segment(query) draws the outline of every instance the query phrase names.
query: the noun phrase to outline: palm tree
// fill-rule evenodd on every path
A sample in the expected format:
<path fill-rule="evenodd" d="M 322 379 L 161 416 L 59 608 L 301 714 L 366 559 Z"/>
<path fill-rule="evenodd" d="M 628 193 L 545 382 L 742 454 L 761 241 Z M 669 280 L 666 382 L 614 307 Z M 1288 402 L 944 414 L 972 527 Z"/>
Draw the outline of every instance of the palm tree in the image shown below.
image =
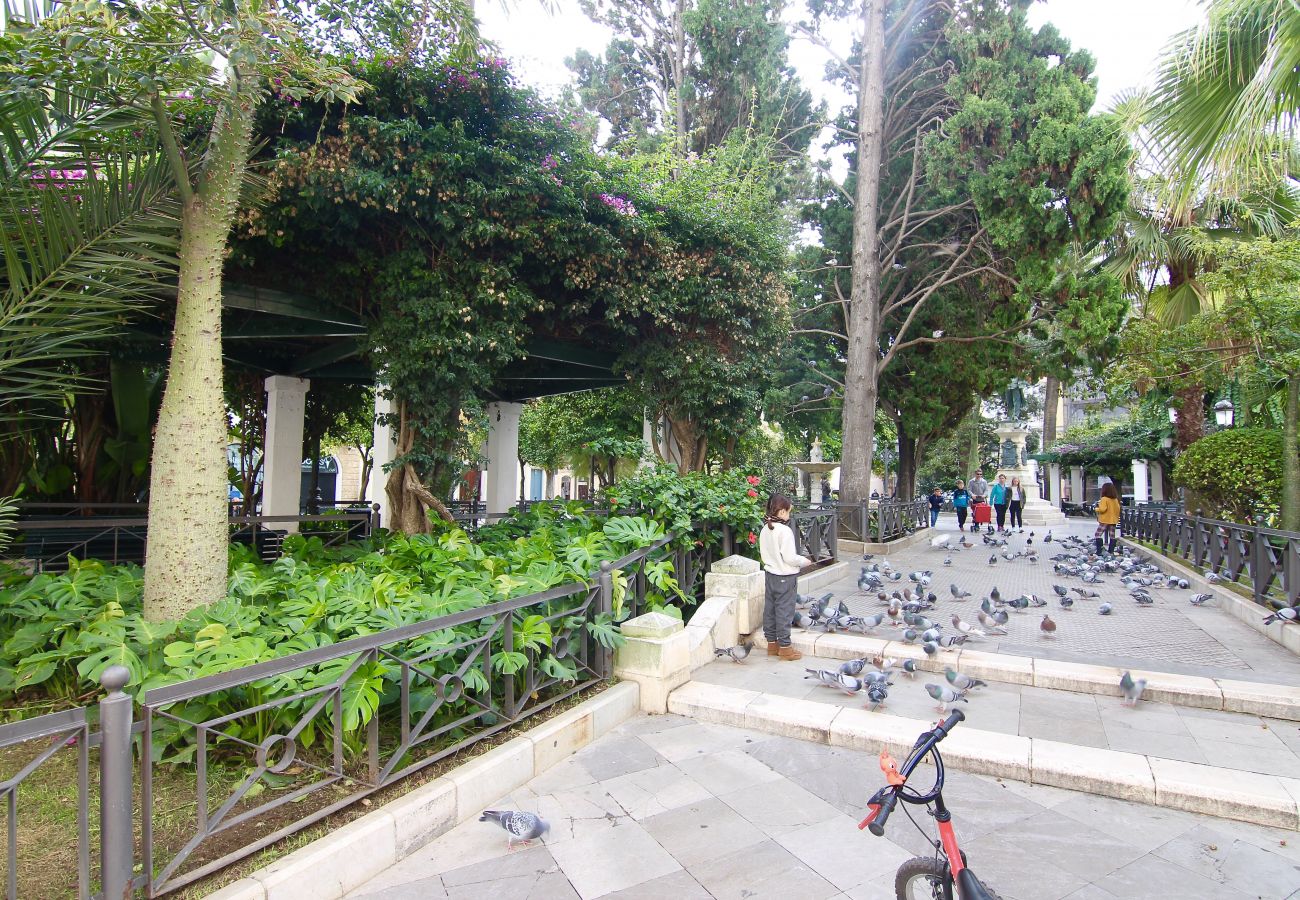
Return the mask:
<path fill-rule="evenodd" d="M 103 351 L 107 340 L 126 318 L 158 294 L 159 283 L 174 278 L 178 211 L 169 169 L 157 155 L 130 149 L 131 119 L 94 99 L 94 86 L 83 86 L 80 93 L 57 90 L 43 96 L 9 96 L 0 102 L 0 309 L 0 440 L 34 424 L 32 413 L 89 386 L 76 364 Z"/>
<path fill-rule="evenodd" d="M 1112 111 L 1136 150 L 1130 170 L 1130 204 L 1121 230 L 1111 242 L 1105 268 L 1122 281 L 1138 315 L 1150 317 L 1167 329 L 1179 328 L 1215 306 L 1217 300 L 1201 280 L 1214 261 L 1214 238 L 1228 240 L 1280 233 L 1300 212 L 1300 194 L 1289 181 L 1270 171 L 1256 171 L 1254 179 L 1239 181 L 1236 193 L 1222 192 L 1215 179 L 1178 171 L 1176 152 L 1152 126 L 1156 114 L 1153 98 L 1140 92 L 1121 96 Z M 1179 410 L 1175 441 L 1183 450 L 1202 436 L 1204 429 L 1204 386 L 1195 364 L 1188 360 L 1177 373 L 1176 404 Z"/>
<path fill-rule="evenodd" d="M 1151 123 L 1158 137 L 1171 148 L 1178 172 L 1213 172 L 1217 180 L 1229 189 L 1258 182 L 1260 174 L 1285 172 L 1289 167 L 1300 101 L 1300 6 L 1292 0 L 1210 0 L 1203 24 L 1174 37 L 1161 60 Z"/>

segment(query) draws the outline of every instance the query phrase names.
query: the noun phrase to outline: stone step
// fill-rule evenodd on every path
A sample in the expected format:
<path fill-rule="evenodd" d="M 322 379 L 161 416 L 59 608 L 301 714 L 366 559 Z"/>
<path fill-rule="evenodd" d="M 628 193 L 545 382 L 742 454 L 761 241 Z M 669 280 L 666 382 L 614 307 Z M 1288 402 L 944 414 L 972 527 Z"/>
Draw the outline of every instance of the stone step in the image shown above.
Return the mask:
<path fill-rule="evenodd" d="M 1278 776 L 977 729 L 963 723 L 941 744 L 945 764 L 962 771 L 1062 788 L 1280 828 L 1300 831 L 1300 780 Z M 668 698 L 668 712 L 710 722 L 876 753 L 886 749 L 902 763 L 916 739 L 933 722 L 695 680 L 676 689 Z"/>
<path fill-rule="evenodd" d="M 942 673 L 947 665 L 982 680 L 1115 697 L 1120 697 L 1119 680 L 1124 670 L 1120 668 L 988 652 L 960 647 L 927 656 L 919 645 L 854 634 L 831 634 L 795 629 L 792 633 L 792 644 L 806 655 L 841 660 L 878 656 L 915 660 L 922 671 Z M 1300 722 L 1300 686 L 1188 675 L 1132 668 L 1133 677 L 1147 679 L 1145 698 L 1177 705 L 1250 714 Z M 752 637 L 760 647 L 767 646 L 760 632 Z"/>

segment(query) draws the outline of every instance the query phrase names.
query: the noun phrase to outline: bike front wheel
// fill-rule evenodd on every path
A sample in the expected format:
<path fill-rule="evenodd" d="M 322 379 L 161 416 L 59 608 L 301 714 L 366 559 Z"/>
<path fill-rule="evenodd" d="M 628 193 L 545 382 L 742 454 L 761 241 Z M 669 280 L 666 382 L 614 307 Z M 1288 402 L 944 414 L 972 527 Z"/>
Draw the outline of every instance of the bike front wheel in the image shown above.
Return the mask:
<path fill-rule="evenodd" d="M 948 881 L 948 869 L 944 862 L 933 856 L 915 858 L 905 861 L 899 868 L 896 875 L 895 887 L 897 900 L 942 900 L 951 895 L 951 888 L 945 888 Z"/>

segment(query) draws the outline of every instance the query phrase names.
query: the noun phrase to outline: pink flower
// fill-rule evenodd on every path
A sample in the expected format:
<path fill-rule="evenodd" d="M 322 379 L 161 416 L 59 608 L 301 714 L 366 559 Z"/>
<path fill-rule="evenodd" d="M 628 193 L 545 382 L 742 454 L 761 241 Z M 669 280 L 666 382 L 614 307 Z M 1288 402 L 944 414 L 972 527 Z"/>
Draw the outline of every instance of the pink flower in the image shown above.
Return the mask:
<path fill-rule="evenodd" d="M 756 543 L 757 539 L 755 533 L 749 531 L 747 538 L 748 543 L 752 545 Z"/>
<path fill-rule="evenodd" d="M 759 476 L 751 475 L 747 476 L 746 480 L 750 485 L 755 486 L 759 484 L 761 480 Z"/>
<path fill-rule="evenodd" d="M 759 494 L 752 488 L 747 491 L 747 495 L 752 498 L 756 498 Z"/>

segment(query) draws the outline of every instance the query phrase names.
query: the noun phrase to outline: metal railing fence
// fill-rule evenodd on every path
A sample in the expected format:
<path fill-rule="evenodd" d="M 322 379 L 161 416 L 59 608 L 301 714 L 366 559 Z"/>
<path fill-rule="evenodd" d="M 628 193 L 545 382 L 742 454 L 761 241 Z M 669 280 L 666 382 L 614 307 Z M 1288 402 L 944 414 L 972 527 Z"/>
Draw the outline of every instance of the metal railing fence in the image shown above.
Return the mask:
<path fill-rule="evenodd" d="M 823 503 L 821 508 L 834 509 L 837 514 L 837 533 L 840 538 L 867 543 L 883 543 L 894 540 L 929 526 L 928 502 L 924 499 L 911 500 L 863 500 L 856 503 L 845 501 Z"/>
<path fill-rule="evenodd" d="M 795 510 L 791 517 L 790 524 L 795 534 L 796 552 L 810 559 L 815 563 L 836 559 L 838 555 L 838 510 L 833 507 Z"/>
<path fill-rule="evenodd" d="M 135 703 L 124 691 L 131 674 L 121 665 L 108 668 L 100 680 L 106 692 L 95 709 L 81 707 L 0 726 L 0 755 L 36 744 L 36 753 L 0 786 L 7 827 L 5 898 L 19 898 L 19 789 L 60 751 L 77 752 L 77 897 L 154 897 L 179 889 L 611 676 L 612 652 L 588 626 L 599 617 L 640 614 L 650 582 L 646 567 L 667 557 L 671 536 L 616 560 L 602 563 L 593 584 L 577 582 L 204 677 L 147 690 Z M 161 750 L 180 743 L 194 766 L 192 827 L 166 847 L 156 840 Z M 101 827 L 97 846 L 90 837 L 89 812 L 98 797 Z M 98 747 L 98 777 L 90 779 L 89 750 Z M 101 890 L 93 891 L 92 872 L 98 870 Z M 219 775 L 240 772 L 233 786 Z M 132 800 L 136 778 L 140 784 L 139 805 Z"/>
<path fill-rule="evenodd" d="M 1262 517 L 1252 526 L 1145 506 L 1121 508 L 1120 528 L 1124 535 L 1156 544 L 1165 555 L 1181 559 L 1196 569 L 1208 572 L 1249 589 L 1255 601 L 1268 607 L 1300 605 L 1300 533 L 1262 527 Z"/>

